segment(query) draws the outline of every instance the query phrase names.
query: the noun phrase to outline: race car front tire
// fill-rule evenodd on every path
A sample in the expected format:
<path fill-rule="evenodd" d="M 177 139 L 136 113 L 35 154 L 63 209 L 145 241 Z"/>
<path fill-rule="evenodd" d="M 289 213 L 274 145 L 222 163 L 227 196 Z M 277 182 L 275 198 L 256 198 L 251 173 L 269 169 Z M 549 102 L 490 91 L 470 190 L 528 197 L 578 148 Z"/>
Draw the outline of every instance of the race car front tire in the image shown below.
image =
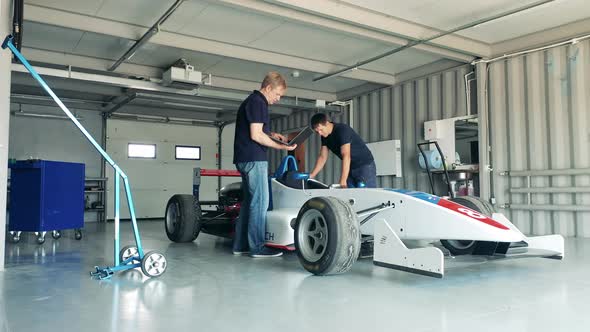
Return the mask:
<path fill-rule="evenodd" d="M 331 275 L 347 272 L 357 260 L 359 254 L 361 241 L 360 226 L 356 214 L 348 203 L 334 197 L 314 197 L 307 201 L 300 210 L 295 225 L 295 245 L 300 263 L 308 271 L 316 275 Z"/>
<path fill-rule="evenodd" d="M 450 200 L 482 214 L 486 216 L 491 217 L 494 212 L 493 206 L 487 201 L 475 196 L 459 196 Z M 441 240 L 442 245 L 451 252 L 451 254 L 456 256 L 461 255 L 468 255 L 473 253 L 477 245 L 477 241 L 469 240 Z"/>
<path fill-rule="evenodd" d="M 171 197 L 167 204 L 164 223 L 167 236 L 171 241 L 180 243 L 191 242 L 197 238 L 201 228 L 201 210 L 199 202 L 191 195 L 176 194 Z"/>

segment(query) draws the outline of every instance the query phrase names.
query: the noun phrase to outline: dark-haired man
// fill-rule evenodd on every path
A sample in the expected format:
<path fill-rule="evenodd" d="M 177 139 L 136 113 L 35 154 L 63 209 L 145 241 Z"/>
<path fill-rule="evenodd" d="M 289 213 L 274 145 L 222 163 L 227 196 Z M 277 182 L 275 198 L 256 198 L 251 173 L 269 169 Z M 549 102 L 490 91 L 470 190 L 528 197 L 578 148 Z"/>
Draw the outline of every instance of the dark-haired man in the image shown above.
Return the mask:
<path fill-rule="evenodd" d="M 339 183 L 342 188 L 365 186 L 371 188 L 376 188 L 376 168 L 372 154 L 358 134 L 350 126 L 343 124 L 330 122 L 326 114 L 322 113 L 317 113 L 311 119 L 311 128 L 321 136 L 321 150 L 315 165 L 310 175 L 313 178 L 321 171 L 325 164 L 328 156 L 328 149 L 342 160 L 342 168 Z"/>

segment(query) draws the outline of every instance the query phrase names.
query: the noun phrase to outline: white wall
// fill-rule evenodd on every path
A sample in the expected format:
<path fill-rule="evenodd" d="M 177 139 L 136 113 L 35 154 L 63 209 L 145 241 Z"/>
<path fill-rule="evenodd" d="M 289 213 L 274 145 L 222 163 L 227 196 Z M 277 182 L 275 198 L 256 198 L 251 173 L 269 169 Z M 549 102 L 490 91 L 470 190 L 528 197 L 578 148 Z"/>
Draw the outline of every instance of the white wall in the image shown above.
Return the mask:
<path fill-rule="evenodd" d="M 8 111 L 9 105 L 11 77 L 10 73 L 11 59 L 10 51 L 4 50 L 0 54 L 0 75 L 2 75 L 0 82 L 0 272 L 4 270 L 4 251 L 6 212 L 5 206 L 6 206 L 7 167 L 7 162 L 9 139 L 8 130 L 9 132 L 9 116 Z M 11 28 L 11 15 L 12 1 L 2 1 L 0 4 L 0 36 L 6 36 L 9 32 Z M 2 329 L 4 324 L 0 322 L 0 329 Z M 0 302 L 0 309 L 3 309 L 2 304 Z"/>
<path fill-rule="evenodd" d="M 32 158 L 48 160 L 84 163 L 85 167 L 86 177 L 100 177 L 101 161 L 101 156 L 79 130 L 69 119 L 53 119 L 10 115 L 10 131 L 9 158 L 13 158 L 18 160 Z M 100 145 L 102 132 L 102 118 L 101 113 L 94 111 L 70 109 L 75 114 L 81 118 L 80 122 Z M 46 114 L 66 116 L 60 108 L 47 106 L 11 104 L 11 111 L 21 111 L 25 113 Z M 97 212 L 86 211 L 84 216 L 85 222 L 97 222 Z M 100 198 L 97 194 L 87 194 L 90 204 Z"/>
<path fill-rule="evenodd" d="M 174 194 L 192 194 L 192 171 L 193 167 L 210 168 L 216 168 L 217 138 L 217 129 L 212 127 L 203 127 L 141 122 L 109 119 L 107 123 L 107 152 L 111 157 L 127 175 L 130 181 L 137 218 L 163 218 L 168 199 Z M 156 144 L 156 159 L 136 159 L 127 157 L 127 143 L 137 143 Z M 190 145 L 201 146 L 201 161 L 176 160 L 174 155 L 175 145 Z M 202 178 L 200 198 L 204 200 L 215 200 L 217 196 L 217 178 Z M 110 219 L 114 217 L 114 177 L 112 168 L 107 166 L 108 211 L 106 216 Z M 123 183 L 121 181 L 121 218 L 129 218 L 129 214 L 124 193 Z"/>
<path fill-rule="evenodd" d="M 69 119 L 53 119 L 16 116 L 11 116 L 9 158 L 22 159 L 33 158 L 49 160 L 84 163 L 86 167 L 86 177 L 100 177 L 101 158 L 99 154 L 78 129 Z M 81 123 L 97 141 L 101 143 L 102 118 L 100 112 L 72 109 L 70 110 L 82 118 Z M 21 105 L 19 109 L 26 113 L 65 115 L 58 107 L 54 107 L 31 105 Z M 11 110 L 18 110 L 20 105 L 12 104 Z"/>

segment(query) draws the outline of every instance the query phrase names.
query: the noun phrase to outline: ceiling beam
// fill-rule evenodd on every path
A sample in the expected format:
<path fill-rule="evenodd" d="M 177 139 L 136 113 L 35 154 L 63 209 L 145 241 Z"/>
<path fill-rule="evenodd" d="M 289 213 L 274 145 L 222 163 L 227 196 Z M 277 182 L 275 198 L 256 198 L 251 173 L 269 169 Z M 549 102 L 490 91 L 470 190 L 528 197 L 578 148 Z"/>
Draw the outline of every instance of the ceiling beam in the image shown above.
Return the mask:
<path fill-rule="evenodd" d="M 421 40 L 440 33 L 440 30 L 404 20 L 378 12 L 369 10 L 337 0 L 326 0 L 322 1 L 312 0 L 269 0 L 275 3 L 287 7 L 346 22 L 390 34 L 406 37 L 411 40 Z M 487 57 L 491 55 L 491 46 L 488 44 L 454 34 L 445 36 L 429 42 L 429 44 L 449 50 L 480 57 Z"/>
<path fill-rule="evenodd" d="M 251 91 L 260 89 L 260 82 L 255 82 L 242 80 L 231 78 L 213 76 L 213 87 L 219 86 L 224 88 L 245 91 Z M 290 97 L 295 97 L 307 99 L 318 99 L 330 101 L 333 101 L 337 99 L 336 93 L 321 92 L 292 87 L 288 87 L 285 96 Z"/>
<path fill-rule="evenodd" d="M 397 84 L 401 84 L 411 80 L 415 80 L 430 76 L 435 74 L 440 73 L 456 68 L 463 66 L 469 66 L 469 64 L 461 63 L 453 61 L 447 60 L 440 60 L 415 68 L 409 70 L 398 74 L 396 76 L 399 83 Z"/>
<path fill-rule="evenodd" d="M 59 91 L 68 91 L 80 93 L 91 93 L 95 95 L 110 96 L 116 96 L 121 95 L 125 90 L 121 88 L 94 84 L 90 82 L 70 81 L 43 74 L 41 74 L 46 82 L 50 85 L 52 89 Z M 22 72 L 13 70 L 12 74 L 11 85 L 14 87 L 27 87 L 34 88 L 40 92 L 44 91 L 36 80 L 26 72 Z M 40 67 L 34 67 L 38 69 Z"/>
<path fill-rule="evenodd" d="M 373 83 L 365 83 L 365 84 L 355 87 L 348 89 L 343 90 L 338 92 L 337 97 L 338 95 L 338 100 L 343 101 L 348 100 L 354 97 L 367 94 L 376 90 L 382 89 L 386 87 L 382 85 Z"/>
<path fill-rule="evenodd" d="M 129 90 L 137 90 L 136 94 L 143 99 L 155 99 L 164 102 L 169 101 L 173 102 L 178 101 L 199 103 L 199 101 L 213 105 L 217 102 L 223 107 L 238 108 L 240 103 L 248 96 L 248 92 L 234 92 L 230 91 L 226 92 L 219 90 L 209 89 L 205 86 L 194 90 L 181 90 L 161 86 L 159 83 L 141 80 L 68 70 L 42 67 L 35 66 L 35 70 L 42 76 L 55 79 L 69 79 L 73 80 L 72 82 L 94 83 L 98 86 L 115 87 L 123 88 Z M 292 109 L 315 109 L 315 104 L 306 99 L 290 98 L 283 98 L 280 102 L 272 106 L 281 114 L 290 114 Z M 28 71 L 22 64 L 12 64 L 12 73 L 28 73 Z M 23 84 L 34 84 L 34 80 L 28 80 L 20 75 L 18 75 Z M 108 103 L 107 112 L 110 107 L 116 107 L 118 100 Z M 64 89 L 72 85 L 69 81 L 64 81 Z M 116 110 L 124 106 L 126 110 L 129 105 L 123 102 Z M 116 96 L 122 95 L 118 90 Z M 151 95 L 146 94 L 147 90 Z M 71 91 L 78 91 L 74 89 Z"/>
<path fill-rule="evenodd" d="M 153 24 L 151 28 L 146 31 L 139 40 L 137 40 L 135 44 L 125 52 L 125 54 L 118 59 L 113 65 L 108 68 L 108 71 L 113 71 L 121 64 L 132 57 L 136 52 L 143 44 L 147 43 L 152 36 L 156 34 L 160 31 L 160 27 L 176 10 L 183 2 L 185 0 L 176 0 L 174 4 Z"/>
<path fill-rule="evenodd" d="M 501 42 L 497 43 L 492 46 L 493 57 L 522 50 L 541 46 L 580 36 L 581 35 L 590 33 L 590 18 L 578 21 L 527 35 Z"/>
<path fill-rule="evenodd" d="M 200 38 L 169 32 L 162 32 L 152 38 L 152 43 L 176 48 L 180 48 L 244 60 L 297 69 L 323 74 L 344 68 L 347 66 L 327 62 L 267 51 Z M 363 69 L 358 70 L 346 73 L 340 76 L 354 79 L 385 84 L 394 84 L 395 80 L 394 75 Z"/>
<path fill-rule="evenodd" d="M 216 114 L 212 112 L 193 110 L 165 109 L 146 106 L 125 105 L 120 112 L 124 114 L 161 116 L 180 117 L 188 118 L 196 120 L 218 121 Z M 46 107 L 46 110 L 53 110 L 57 108 L 54 100 L 49 97 L 45 99 L 41 98 L 44 96 L 31 95 L 29 99 L 27 96 L 17 96 L 11 97 L 11 102 L 10 111 L 18 111 L 22 108 L 18 105 L 33 105 Z M 86 110 L 100 112 L 104 111 L 102 106 L 93 103 L 83 102 L 75 102 L 64 100 L 64 104 L 72 111 L 81 110 Z M 113 114 L 118 114 L 118 112 Z M 235 114 L 233 116 L 235 119 Z"/>
<path fill-rule="evenodd" d="M 411 80 L 415 80 L 427 77 L 446 71 L 463 66 L 467 67 L 469 64 L 459 62 L 445 59 L 443 59 L 397 74 L 396 76 L 397 86 Z M 382 85 L 371 83 L 367 83 L 362 85 L 349 89 L 339 91 L 337 94 L 337 100 L 347 100 L 357 96 L 387 87 Z"/>
<path fill-rule="evenodd" d="M 63 53 L 32 48 L 23 47 L 22 52 L 25 57 L 31 62 L 41 62 L 47 64 L 60 65 L 66 67 L 70 66 L 76 68 L 80 68 L 104 71 L 111 65 L 112 60 Z M 223 77 L 212 76 L 212 85 L 208 86 L 202 86 L 202 89 L 229 89 L 250 92 L 260 88 L 260 82 L 255 82 Z M 156 67 L 124 63 L 116 70 L 130 76 L 144 77 L 145 79 L 153 78 L 161 79 L 163 70 Z M 286 92 L 285 96 L 309 99 L 318 99 L 331 101 L 336 100 L 336 94 L 297 88 L 289 87 Z"/>
<path fill-rule="evenodd" d="M 352 23 L 339 20 L 335 20 L 327 17 L 317 15 L 281 5 L 253 0 L 219 0 L 217 1 L 235 8 L 244 9 L 278 17 L 282 19 L 308 24 L 323 28 L 348 34 L 366 39 L 370 39 L 379 42 L 388 43 L 396 45 L 403 45 L 408 43 L 408 39 L 399 37 L 397 33 L 395 34 L 380 31 L 364 26 L 360 26 Z M 463 62 L 469 62 L 473 60 L 474 56 L 463 52 L 459 52 L 431 45 L 416 45 L 415 49 L 450 59 Z"/>
<path fill-rule="evenodd" d="M 40 63 L 75 67 L 102 71 L 106 72 L 108 68 L 112 63 L 112 59 L 107 59 L 64 53 L 28 47 L 22 47 L 21 53 L 31 62 L 38 62 Z M 149 66 L 128 63 L 124 63 L 119 66 L 117 72 L 126 75 L 142 77 L 156 77 L 161 78 L 164 71 L 160 68 Z"/>
<path fill-rule="evenodd" d="M 294 56 L 211 40 L 169 32 L 163 31 L 149 40 L 152 44 L 190 50 L 243 60 L 269 64 L 283 67 L 287 67 L 324 74 L 347 67 L 343 65 Z M 33 5 L 25 3 L 25 20 L 56 26 L 118 37 L 133 40 L 139 39 L 145 30 L 145 27 L 79 14 Z M 360 69 L 341 75 L 349 78 L 390 85 L 395 83 L 394 75 L 364 69 Z"/>

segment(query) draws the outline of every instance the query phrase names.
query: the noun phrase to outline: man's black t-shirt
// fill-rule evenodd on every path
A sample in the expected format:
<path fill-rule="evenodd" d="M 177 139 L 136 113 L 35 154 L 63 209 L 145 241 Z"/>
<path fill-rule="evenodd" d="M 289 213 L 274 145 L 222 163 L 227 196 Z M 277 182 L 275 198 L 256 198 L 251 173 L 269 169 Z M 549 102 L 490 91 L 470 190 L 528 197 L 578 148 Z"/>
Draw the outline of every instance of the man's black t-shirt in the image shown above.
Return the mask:
<path fill-rule="evenodd" d="M 333 132 L 325 138 L 321 137 L 321 143 L 323 147 L 324 145 L 341 159 L 342 159 L 341 150 L 342 145 L 350 143 L 351 159 L 351 169 L 355 169 L 368 164 L 374 161 L 372 154 L 358 134 L 349 126 L 345 124 L 334 123 Z"/>
<path fill-rule="evenodd" d="M 233 163 L 260 161 L 267 161 L 267 147 L 260 144 L 252 140 L 250 134 L 250 124 L 255 123 L 263 123 L 263 133 L 270 134 L 269 121 L 268 102 L 262 93 L 255 89 L 252 94 L 242 102 L 238 111 L 235 128 L 234 149 L 234 156 Z"/>

